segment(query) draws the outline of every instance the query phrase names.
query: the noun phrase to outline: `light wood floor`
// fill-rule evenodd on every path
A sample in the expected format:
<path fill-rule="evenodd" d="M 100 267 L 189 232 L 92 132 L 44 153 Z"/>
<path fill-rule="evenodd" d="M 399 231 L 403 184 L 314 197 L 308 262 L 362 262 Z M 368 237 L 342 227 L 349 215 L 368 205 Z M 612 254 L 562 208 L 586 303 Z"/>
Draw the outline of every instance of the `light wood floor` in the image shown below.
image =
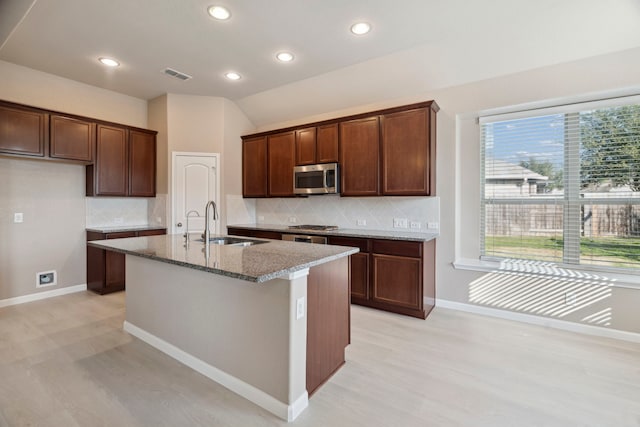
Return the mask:
<path fill-rule="evenodd" d="M 291 426 L 395 426 L 404 427 L 421 426 L 640 426 L 640 344 L 586 336 L 438 308 L 424 321 L 353 306 L 352 315 L 352 343 L 347 352 L 347 364 L 311 398 L 309 407 Z M 124 293 L 100 296 L 86 292 L 0 309 L 0 426 L 282 426 L 286 423 L 123 332 Z"/>

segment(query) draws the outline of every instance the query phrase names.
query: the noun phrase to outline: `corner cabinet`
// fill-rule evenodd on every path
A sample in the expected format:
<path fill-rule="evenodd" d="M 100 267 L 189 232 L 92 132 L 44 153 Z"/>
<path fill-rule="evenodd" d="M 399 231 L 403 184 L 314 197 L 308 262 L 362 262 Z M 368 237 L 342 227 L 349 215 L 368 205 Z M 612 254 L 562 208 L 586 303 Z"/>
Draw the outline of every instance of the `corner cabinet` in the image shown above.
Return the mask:
<path fill-rule="evenodd" d="M 97 128 L 96 149 L 96 158 L 94 164 L 87 166 L 86 175 L 86 196 L 113 196 L 154 197 L 156 185 L 156 132 L 117 126 L 99 124 Z"/>

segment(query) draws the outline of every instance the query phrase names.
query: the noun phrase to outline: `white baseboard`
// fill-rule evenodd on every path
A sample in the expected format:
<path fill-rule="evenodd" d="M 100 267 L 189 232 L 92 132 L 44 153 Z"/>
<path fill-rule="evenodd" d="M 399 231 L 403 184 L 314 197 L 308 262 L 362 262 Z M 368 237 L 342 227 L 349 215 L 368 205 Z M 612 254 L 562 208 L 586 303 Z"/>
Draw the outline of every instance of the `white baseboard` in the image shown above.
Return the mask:
<path fill-rule="evenodd" d="M 0 308 L 15 305 L 36 301 L 54 297 L 87 290 L 87 284 L 82 284 L 42 292 L 0 300 Z"/>
<path fill-rule="evenodd" d="M 562 320 L 532 315 L 476 305 L 440 299 L 436 300 L 436 307 L 446 308 L 478 314 L 510 320 L 553 328 L 590 335 L 616 339 L 638 343 L 640 343 L 640 334 L 636 333 L 571 322 Z"/>
<path fill-rule="evenodd" d="M 251 385 L 189 354 L 175 346 L 126 321 L 123 326 L 125 331 L 191 368 L 268 411 L 289 422 L 293 421 L 308 405 L 308 395 L 306 391 L 290 405 L 284 403 Z"/>

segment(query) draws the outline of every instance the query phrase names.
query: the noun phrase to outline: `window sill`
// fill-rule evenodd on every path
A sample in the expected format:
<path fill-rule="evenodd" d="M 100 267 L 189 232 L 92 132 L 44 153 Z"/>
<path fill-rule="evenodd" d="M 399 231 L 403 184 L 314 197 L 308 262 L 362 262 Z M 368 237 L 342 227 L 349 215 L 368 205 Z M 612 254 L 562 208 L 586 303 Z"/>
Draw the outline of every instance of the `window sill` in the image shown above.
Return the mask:
<path fill-rule="evenodd" d="M 507 272 L 511 273 L 516 272 L 550 277 L 578 279 L 594 281 L 603 285 L 607 286 L 636 289 L 640 289 L 640 274 L 633 274 L 607 271 L 594 268 L 579 268 L 573 267 L 569 268 L 558 264 L 547 262 L 540 262 L 521 260 L 514 260 L 492 261 L 466 258 L 462 258 L 452 262 L 455 269 L 492 273 Z"/>

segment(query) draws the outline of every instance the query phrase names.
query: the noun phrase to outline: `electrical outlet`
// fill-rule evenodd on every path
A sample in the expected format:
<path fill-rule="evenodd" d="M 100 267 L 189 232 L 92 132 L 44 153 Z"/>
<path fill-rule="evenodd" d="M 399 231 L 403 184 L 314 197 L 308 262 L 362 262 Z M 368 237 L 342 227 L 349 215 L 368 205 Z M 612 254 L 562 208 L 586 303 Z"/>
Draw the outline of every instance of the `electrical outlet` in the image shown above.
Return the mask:
<path fill-rule="evenodd" d="M 571 306 L 575 305 L 577 301 L 577 297 L 575 293 L 576 292 L 566 292 L 565 295 L 565 305 L 570 306 Z"/>
<path fill-rule="evenodd" d="M 439 229 L 439 223 L 437 222 L 428 222 L 427 227 L 429 229 Z"/>
<path fill-rule="evenodd" d="M 410 228 L 413 229 L 420 229 L 421 227 L 421 223 L 418 221 L 411 221 L 410 224 Z"/>
<path fill-rule="evenodd" d="M 305 297 L 301 297 L 297 299 L 296 310 L 296 319 L 300 319 L 304 317 L 305 313 Z"/>
<path fill-rule="evenodd" d="M 295 223 L 297 222 L 297 218 L 293 216 L 292 216 L 288 218 L 288 221 L 291 223 Z"/>
<path fill-rule="evenodd" d="M 14 213 L 14 223 L 22 223 L 24 219 L 23 217 L 23 213 Z"/>
<path fill-rule="evenodd" d="M 396 228 L 407 228 L 408 226 L 408 220 L 405 218 L 394 218 L 393 221 L 393 227 Z"/>
<path fill-rule="evenodd" d="M 356 222 L 358 226 L 366 226 L 366 220 L 364 219 L 358 219 Z"/>

